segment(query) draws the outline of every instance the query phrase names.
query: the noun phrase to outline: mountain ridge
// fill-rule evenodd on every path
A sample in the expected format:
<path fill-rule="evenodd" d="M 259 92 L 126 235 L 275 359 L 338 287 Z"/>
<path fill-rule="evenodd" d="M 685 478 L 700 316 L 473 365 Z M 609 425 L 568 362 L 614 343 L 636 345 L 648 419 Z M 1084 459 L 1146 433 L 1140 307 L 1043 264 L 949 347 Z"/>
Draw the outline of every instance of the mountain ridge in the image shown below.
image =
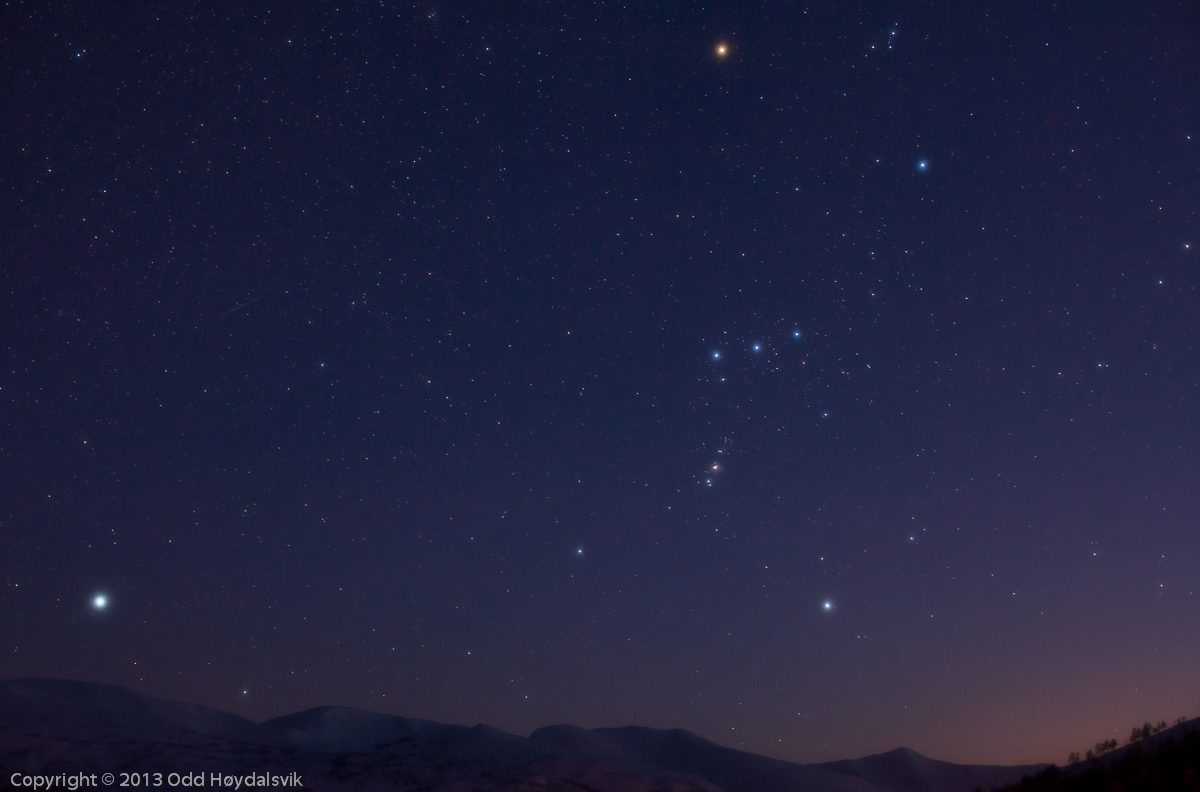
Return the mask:
<path fill-rule="evenodd" d="M 800 764 L 726 747 L 686 730 L 631 726 L 590 729 L 568 724 L 544 726 L 523 737 L 483 724 L 464 726 L 337 706 L 314 707 L 257 722 L 213 708 L 161 700 L 117 686 L 67 680 L 29 678 L 0 681 L 0 766 L 28 772 L 44 767 L 144 771 L 152 757 L 168 770 L 233 768 L 287 771 L 302 767 L 309 776 L 304 788 L 577 790 L 581 787 L 616 792 L 651 790 L 747 792 L 964 792 L 1013 782 L 1044 767 L 1040 765 L 1008 767 L 963 765 L 940 762 L 906 747 L 867 757 L 815 764 Z"/>

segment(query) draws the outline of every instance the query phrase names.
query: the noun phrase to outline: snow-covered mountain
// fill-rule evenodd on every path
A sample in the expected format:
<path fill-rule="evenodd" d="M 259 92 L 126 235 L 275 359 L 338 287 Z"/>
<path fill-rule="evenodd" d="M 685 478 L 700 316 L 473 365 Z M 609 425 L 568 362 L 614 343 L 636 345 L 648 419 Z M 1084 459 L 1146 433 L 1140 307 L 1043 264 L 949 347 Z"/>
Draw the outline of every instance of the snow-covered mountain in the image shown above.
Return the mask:
<path fill-rule="evenodd" d="M 808 765 L 795 764 L 720 746 L 686 731 L 639 728 L 587 729 L 567 725 L 542 728 L 526 738 L 485 726 L 455 726 L 347 708 L 321 707 L 257 723 L 215 709 L 154 699 L 119 687 L 82 682 L 31 679 L 0 682 L 0 769 L 6 779 L 13 773 L 140 772 L 300 773 L 304 789 L 407 790 L 610 790 L 614 792 L 791 792 L 968 792 L 1016 781 L 1040 767 L 994 767 L 955 765 L 930 759 L 905 749 L 857 760 Z"/>

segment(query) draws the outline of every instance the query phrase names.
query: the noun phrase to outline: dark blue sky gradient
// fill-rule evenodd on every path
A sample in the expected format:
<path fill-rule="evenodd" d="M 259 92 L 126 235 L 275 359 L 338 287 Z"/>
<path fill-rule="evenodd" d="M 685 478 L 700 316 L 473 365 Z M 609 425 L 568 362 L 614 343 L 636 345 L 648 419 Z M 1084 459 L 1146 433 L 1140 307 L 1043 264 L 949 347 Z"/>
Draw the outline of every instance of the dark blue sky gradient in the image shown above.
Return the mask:
<path fill-rule="evenodd" d="M 1200 708 L 1200 349 L 1200 103 L 1200 11 L 1193 3 L 513 3 L 160 5 L 18 2 L 1 9 L 0 372 L 0 674 L 86 677 L 262 717 L 325 702 L 523 731 L 552 722 L 683 727 L 723 743 L 796 760 L 835 759 L 904 745 L 963 762 L 1053 760 L 1144 720 L 1172 719 Z"/>

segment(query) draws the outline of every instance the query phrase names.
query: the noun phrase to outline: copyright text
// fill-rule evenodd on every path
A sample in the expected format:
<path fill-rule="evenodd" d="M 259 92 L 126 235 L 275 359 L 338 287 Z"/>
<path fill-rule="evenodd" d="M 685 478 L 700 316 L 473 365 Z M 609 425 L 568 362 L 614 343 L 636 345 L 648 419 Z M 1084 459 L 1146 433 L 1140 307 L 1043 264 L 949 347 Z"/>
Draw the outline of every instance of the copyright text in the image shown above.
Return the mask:
<path fill-rule="evenodd" d="M 88 773 L 30 774 L 15 772 L 8 779 L 13 787 L 41 792 L 74 792 L 78 790 L 110 787 L 127 788 L 184 788 L 194 790 L 239 790 L 269 788 L 303 788 L 302 778 L 299 773 L 280 774 L 263 772 L 239 774 L 212 772 L 154 772 Z"/>

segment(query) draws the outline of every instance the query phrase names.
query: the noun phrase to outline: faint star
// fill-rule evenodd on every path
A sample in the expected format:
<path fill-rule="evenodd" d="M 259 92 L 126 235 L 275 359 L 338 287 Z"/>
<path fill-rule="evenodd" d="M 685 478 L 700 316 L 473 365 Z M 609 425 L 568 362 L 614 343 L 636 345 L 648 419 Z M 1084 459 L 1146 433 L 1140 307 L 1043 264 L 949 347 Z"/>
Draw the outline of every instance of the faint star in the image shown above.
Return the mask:
<path fill-rule="evenodd" d="M 929 161 L 925 159 L 921 159 L 916 162 L 916 167 L 917 171 L 922 172 L 926 172 L 929 168 Z"/>
<path fill-rule="evenodd" d="M 761 353 L 763 350 L 763 346 L 761 342 L 754 342 L 751 346 L 751 351 L 755 353 Z"/>

